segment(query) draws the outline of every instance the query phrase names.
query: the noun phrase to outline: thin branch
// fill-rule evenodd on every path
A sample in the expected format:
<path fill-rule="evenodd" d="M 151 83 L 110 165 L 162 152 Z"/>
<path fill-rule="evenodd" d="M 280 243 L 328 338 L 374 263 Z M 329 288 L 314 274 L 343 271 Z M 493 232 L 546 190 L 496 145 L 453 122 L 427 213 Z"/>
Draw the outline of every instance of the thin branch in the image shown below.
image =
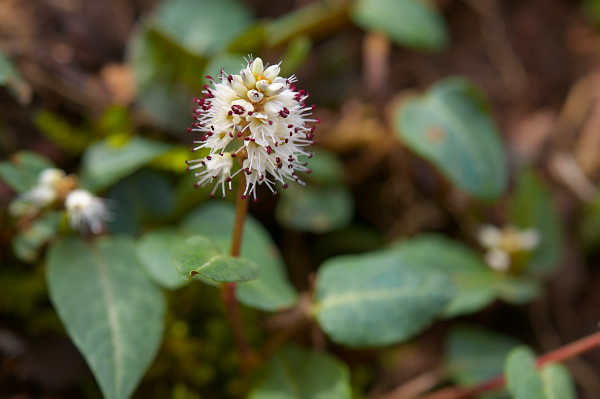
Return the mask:
<path fill-rule="evenodd" d="M 549 363 L 559 363 L 594 349 L 600 346 L 600 331 L 571 343 L 565 346 L 550 352 L 538 358 L 537 363 L 538 368 Z M 500 376 L 474 387 L 466 389 L 457 388 L 455 387 L 443 389 L 428 395 L 422 397 L 419 399 L 469 399 L 481 394 L 503 388 L 506 383 L 504 376 Z"/>

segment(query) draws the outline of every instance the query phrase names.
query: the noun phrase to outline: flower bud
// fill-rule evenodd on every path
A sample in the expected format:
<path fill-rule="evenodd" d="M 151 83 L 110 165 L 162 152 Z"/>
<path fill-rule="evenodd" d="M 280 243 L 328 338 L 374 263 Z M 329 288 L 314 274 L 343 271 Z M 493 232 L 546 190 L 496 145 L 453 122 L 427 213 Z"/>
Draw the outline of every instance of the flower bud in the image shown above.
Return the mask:
<path fill-rule="evenodd" d="M 260 92 L 256 90 L 249 90 L 247 93 L 247 97 L 253 102 L 258 102 L 262 100 L 264 96 L 263 93 Z"/>
<path fill-rule="evenodd" d="M 268 96 L 272 96 L 282 93 L 286 86 L 280 83 L 274 83 L 270 85 L 269 84 L 268 89 L 264 90 L 264 94 Z"/>
<path fill-rule="evenodd" d="M 253 74 L 257 75 L 261 75 L 263 73 L 264 69 L 263 62 L 261 58 L 257 57 L 252 63 L 252 70 Z"/>

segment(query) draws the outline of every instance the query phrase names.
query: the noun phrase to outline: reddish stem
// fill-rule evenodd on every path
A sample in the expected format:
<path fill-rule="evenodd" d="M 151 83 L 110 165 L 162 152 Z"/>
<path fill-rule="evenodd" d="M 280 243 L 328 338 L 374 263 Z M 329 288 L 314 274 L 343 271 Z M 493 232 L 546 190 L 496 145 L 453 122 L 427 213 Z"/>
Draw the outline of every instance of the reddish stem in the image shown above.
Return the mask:
<path fill-rule="evenodd" d="M 548 353 L 538 358 L 537 363 L 538 368 L 549 363 L 559 363 L 589 351 L 600 345 L 600 331 L 564 346 Z M 422 397 L 419 399 L 468 399 L 486 392 L 493 391 L 504 387 L 506 383 L 504 376 L 500 376 L 476 386 L 468 389 L 452 388 L 447 388 Z"/>
<path fill-rule="evenodd" d="M 239 303 L 237 300 L 237 283 L 234 282 L 230 283 L 223 283 L 221 287 L 222 296 L 227 314 L 230 322 L 238 349 L 241 356 L 241 362 L 242 368 L 246 373 L 251 366 L 252 358 L 251 349 L 244 332 L 244 326 L 241 315 Z M 244 196 L 246 181 L 245 176 L 242 172 L 239 182 L 236 203 L 236 211 L 230 253 L 232 256 L 239 257 L 241 253 L 244 227 L 248 209 L 248 201 Z"/>

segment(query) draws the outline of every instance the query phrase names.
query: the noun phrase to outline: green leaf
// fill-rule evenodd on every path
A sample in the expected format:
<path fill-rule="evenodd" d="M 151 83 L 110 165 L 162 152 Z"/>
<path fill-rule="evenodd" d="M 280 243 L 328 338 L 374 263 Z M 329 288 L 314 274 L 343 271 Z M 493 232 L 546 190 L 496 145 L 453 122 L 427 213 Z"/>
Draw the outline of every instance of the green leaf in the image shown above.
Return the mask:
<path fill-rule="evenodd" d="M 173 266 L 172 258 L 176 249 L 178 248 L 185 237 L 175 229 L 164 228 L 146 233 L 139 240 L 137 244 L 137 250 L 138 256 L 142 264 L 146 269 L 152 279 L 158 284 L 167 289 L 176 289 L 185 284 L 184 280 L 180 278 L 178 273 Z"/>
<path fill-rule="evenodd" d="M 392 344 L 406 340 L 418 333 L 431 323 L 435 317 L 441 314 L 455 294 L 455 288 L 451 280 L 444 274 L 422 271 L 407 264 L 407 260 L 393 252 L 335 257 L 325 262 L 319 269 L 316 290 L 316 300 L 314 311 L 320 325 L 333 341 L 355 347 L 371 347 Z"/>
<path fill-rule="evenodd" d="M 61 212 L 53 212 L 47 214 L 36 220 L 32 224 L 28 226 L 17 235 L 12 242 L 15 253 L 17 257 L 25 262 L 33 262 L 38 258 L 41 248 L 53 239 L 58 231 L 62 217 Z"/>
<path fill-rule="evenodd" d="M 548 399 L 545 394 L 545 389 L 542 381 L 536 369 L 536 360 L 532 351 L 526 347 L 517 347 L 511 351 L 506 360 L 505 365 L 505 371 L 507 382 L 507 386 L 514 399 Z"/>
<path fill-rule="evenodd" d="M 216 244 L 206 237 L 198 236 L 194 236 L 186 240 L 185 243 L 176 249 L 173 255 L 173 262 L 177 271 L 181 277 L 187 280 L 191 276 L 198 274 L 217 282 L 239 282 L 248 281 L 254 279 L 258 276 L 258 268 L 253 261 L 244 258 L 240 258 L 222 254 Z"/>
<path fill-rule="evenodd" d="M 306 157 L 301 157 L 302 162 L 308 162 L 311 170 L 311 174 L 303 174 L 301 179 L 308 181 L 311 185 L 314 184 L 321 186 L 327 186 L 343 184 L 345 176 L 345 169 L 344 165 L 337 155 L 332 152 L 319 148 L 313 150 L 314 155 L 309 159 Z"/>
<path fill-rule="evenodd" d="M 562 230 L 558 212 L 552 201 L 552 196 L 548 188 L 543 184 L 542 180 L 531 171 L 523 171 L 518 175 L 514 194 L 509 203 L 509 221 L 517 227 L 526 228 L 535 228 L 541 236 L 540 245 L 533 251 L 524 272 L 537 275 L 548 274 L 555 270 L 563 256 L 563 245 Z"/>
<path fill-rule="evenodd" d="M 170 150 L 171 146 L 164 143 L 140 137 L 134 137 L 123 143 L 117 143 L 113 142 L 109 139 L 96 143 L 87 149 L 83 156 L 83 171 L 85 183 L 96 191 L 106 188 L 139 169 L 154 159 Z"/>
<path fill-rule="evenodd" d="M 234 0 L 222 0 L 218 1 L 206 0 L 165 0 L 156 11 L 153 17 L 153 23 L 154 27 L 171 38 L 175 42 L 194 54 L 208 56 L 225 49 L 229 42 L 233 39 L 250 24 L 252 17 L 249 9 L 243 2 Z"/>
<path fill-rule="evenodd" d="M 573 381 L 567 369 L 563 365 L 554 363 L 555 364 L 550 364 L 542 368 L 541 372 L 541 376 L 545 387 L 547 399 L 576 399 L 577 397 Z"/>
<path fill-rule="evenodd" d="M 420 0 L 357 0 L 352 10 L 352 17 L 355 23 L 364 29 L 372 31 L 381 31 L 390 36 L 392 40 L 398 44 L 422 50 L 440 50 L 447 46 L 449 36 L 444 21 L 437 11 L 429 4 Z"/>
<path fill-rule="evenodd" d="M 120 181 L 107 192 L 106 197 L 111 205 L 112 216 L 109 226 L 110 231 L 114 234 L 136 234 L 145 221 L 160 221 L 165 219 L 173 213 L 176 203 L 176 194 L 169 179 L 163 174 L 148 170 L 140 170 Z"/>
<path fill-rule="evenodd" d="M 503 374 L 503 363 L 510 350 L 519 345 L 519 342 L 507 336 L 486 330 L 480 327 L 464 325 L 452 328 L 446 342 L 446 365 L 450 378 L 461 386 L 473 386 Z"/>
<path fill-rule="evenodd" d="M 47 279 L 50 297 L 68 333 L 85 358 L 98 382 L 105 398 L 110 399 L 124 399 L 130 397 L 156 354 L 162 339 L 165 302 L 162 293 L 146 276 L 137 257 L 134 244 L 126 239 L 101 238 L 91 245 L 77 237 L 67 237 L 52 246 L 48 259 Z"/>
<path fill-rule="evenodd" d="M 347 366 L 329 354 L 310 351 L 294 347 L 287 347 L 271 358 L 269 362 L 266 377 L 250 392 L 249 399 L 352 399 L 349 377 L 349 372 Z"/>
<path fill-rule="evenodd" d="M 542 287 L 539 281 L 531 277 L 523 276 L 503 276 L 498 279 L 497 284 L 498 296 L 505 301 L 511 303 L 519 305 L 528 303 L 536 299 L 542 292 Z"/>
<path fill-rule="evenodd" d="M 344 187 L 326 187 L 298 186 L 294 185 L 283 191 L 276 209 L 276 217 L 281 224 L 300 231 L 306 231 L 316 233 L 323 233 L 342 228 L 348 225 L 353 215 L 353 203 L 351 193 Z"/>
<path fill-rule="evenodd" d="M 282 57 L 281 72 L 281 76 L 290 76 L 294 74 L 310 56 L 313 45 L 312 40 L 307 36 L 303 35 L 294 38 L 287 47 Z"/>
<path fill-rule="evenodd" d="M 48 159 L 36 153 L 27 151 L 21 151 L 11 156 L 11 162 L 0 162 L 0 177 L 13 189 L 18 193 L 22 193 L 31 189 L 37 185 L 39 175 L 42 170 L 55 167 Z"/>
<path fill-rule="evenodd" d="M 286 277 L 283 262 L 277 248 L 272 241 L 267 231 L 253 218 L 249 216 L 245 224 L 241 257 L 254 261 L 259 269 L 259 277 L 254 280 L 238 284 L 238 299 L 246 305 L 266 311 L 273 311 L 292 306 L 297 299 L 297 293 Z M 204 235 L 217 243 L 223 253 L 227 253 L 230 249 L 235 211 L 231 205 L 223 202 L 212 201 L 200 207 L 185 218 L 182 228 L 190 233 Z"/>
<path fill-rule="evenodd" d="M 481 93 L 470 81 L 460 78 L 449 78 L 438 83 L 422 96 L 409 100 L 396 110 L 395 123 L 396 133 L 411 150 L 431 162 L 452 182 L 459 188 L 477 198 L 485 200 L 494 200 L 506 191 L 508 180 L 508 171 L 505 152 L 489 111 L 489 105 Z"/>
<path fill-rule="evenodd" d="M 407 264 L 417 269 L 446 274 L 452 279 L 457 288 L 457 292 L 445 311 L 445 317 L 452 317 L 463 314 L 467 314 L 475 312 L 490 304 L 497 297 L 497 275 L 485 263 L 481 257 L 469 248 L 458 242 L 434 235 L 425 235 L 408 240 L 402 241 L 391 248 L 407 260 Z"/>
<path fill-rule="evenodd" d="M 132 69 L 137 88 L 137 103 L 145 111 L 148 118 L 160 127 L 174 133 L 182 133 L 191 125 L 193 105 L 192 98 L 199 95 L 203 82 L 201 78 L 207 59 L 191 53 L 146 23 L 139 26 L 129 40 L 127 57 Z"/>

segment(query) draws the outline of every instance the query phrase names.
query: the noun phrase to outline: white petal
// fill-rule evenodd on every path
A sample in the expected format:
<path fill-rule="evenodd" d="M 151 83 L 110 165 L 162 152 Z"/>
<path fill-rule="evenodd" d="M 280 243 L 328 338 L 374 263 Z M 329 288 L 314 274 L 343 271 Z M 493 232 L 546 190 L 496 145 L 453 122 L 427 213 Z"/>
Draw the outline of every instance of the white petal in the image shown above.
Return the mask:
<path fill-rule="evenodd" d="M 279 65 L 272 65 L 265 69 L 265 70 L 263 74 L 264 77 L 272 81 L 276 79 L 280 73 L 280 69 Z"/>
<path fill-rule="evenodd" d="M 263 93 L 260 92 L 256 90 L 249 90 L 247 93 L 247 97 L 253 102 L 258 102 L 262 100 L 264 96 Z"/>
<path fill-rule="evenodd" d="M 256 80 L 252 72 L 248 69 L 243 69 L 240 73 L 242 79 L 245 86 L 249 89 L 255 88 Z"/>
<path fill-rule="evenodd" d="M 510 265 L 510 256 L 504 251 L 498 249 L 494 249 L 487 252 L 485 256 L 486 261 L 491 268 L 498 271 L 507 271 Z"/>
<path fill-rule="evenodd" d="M 519 234 L 519 239 L 521 246 L 524 250 L 531 250 L 537 247 L 540 243 L 541 239 L 540 235 L 537 230 L 533 229 L 524 229 Z"/>
<path fill-rule="evenodd" d="M 262 59 L 257 57 L 252 63 L 252 72 L 257 75 L 261 75 L 263 73 L 264 69 L 263 63 Z"/>
<path fill-rule="evenodd" d="M 286 87 L 285 86 L 284 84 L 278 83 L 274 83 L 270 85 L 269 84 L 268 88 L 264 91 L 265 95 L 270 96 L 277 95 L 284 91 Z"/>
<path fill-rule="evenodd" d="M 480 227 L 480 228 L 477 234 L 477 239 L 481 245 L 487 248 L 492 248 L 496 247 L 501 243 L 502 239 L 502 231 L 496 227 L 491 225 L 484 225 Z"/>
<path fill-rule="evenodd" d="M 269 87 L 269 82 L 266 80 L 262 79 L 256 82 L 256 87 L 258 90 L 263 91 L 267 90 Z"/>

